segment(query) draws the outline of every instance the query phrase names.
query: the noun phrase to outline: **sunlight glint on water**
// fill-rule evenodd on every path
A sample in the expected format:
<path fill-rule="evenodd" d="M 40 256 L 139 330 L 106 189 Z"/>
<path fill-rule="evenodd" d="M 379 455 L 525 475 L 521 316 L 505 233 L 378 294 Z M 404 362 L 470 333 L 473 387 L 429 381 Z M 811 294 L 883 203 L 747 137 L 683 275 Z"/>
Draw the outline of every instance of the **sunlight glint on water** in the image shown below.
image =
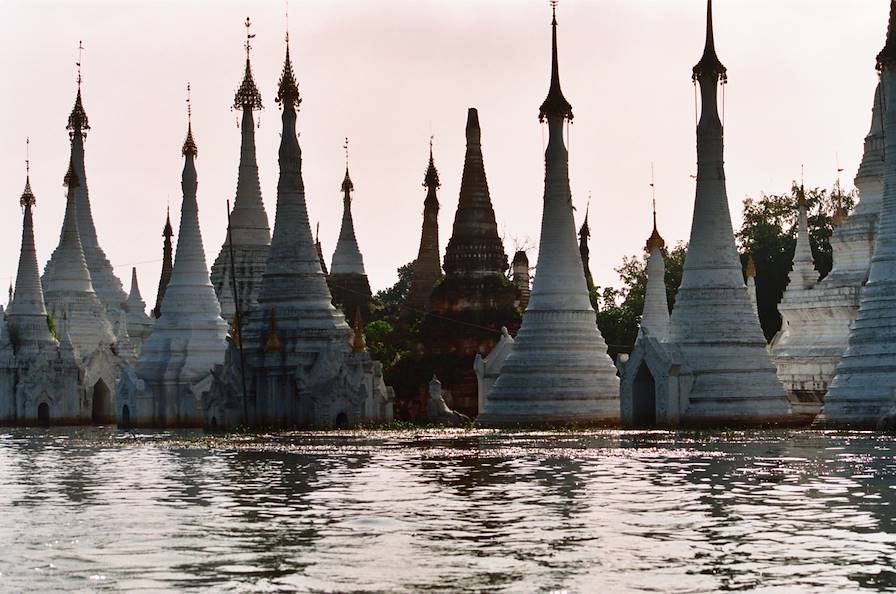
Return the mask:
<path fill-rule="evenodd" d="M 595 591 L 707 591 L 777 586 L 819 590 L 896 590 L 896 446 L 891 436 L 816 432 L 693 434 L 663 432 L 513 433 L 431 431 L 308 433 L 246 438 L 208 438 L 199 433 L 128 434 L 109 429 L 0 430 L 0 591 L 172 589 L 346 591 Z"/>

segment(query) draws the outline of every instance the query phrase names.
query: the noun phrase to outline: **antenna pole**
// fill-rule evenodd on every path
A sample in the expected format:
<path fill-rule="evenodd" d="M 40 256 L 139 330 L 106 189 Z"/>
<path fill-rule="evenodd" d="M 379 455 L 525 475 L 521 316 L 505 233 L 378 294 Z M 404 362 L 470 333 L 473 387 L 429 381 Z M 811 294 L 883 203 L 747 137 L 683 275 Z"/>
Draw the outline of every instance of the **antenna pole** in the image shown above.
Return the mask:
<path fill-rule="evenodd" d="M 244 425 L 248 426 L 249 422 L 248 415 L 248 408 L 244 358 L 243 354 L 242 335 L 242 319 L 235 275 L 234 253 L 232 241 L 231 227 L 230 204 L 229 200 L 226 201 L 227 215 L 227 240 L 229 252 L 231 286 L 234 303 L 236 335 L 236 345 L 238 349 L 240 362 L 243 414 Z"/>

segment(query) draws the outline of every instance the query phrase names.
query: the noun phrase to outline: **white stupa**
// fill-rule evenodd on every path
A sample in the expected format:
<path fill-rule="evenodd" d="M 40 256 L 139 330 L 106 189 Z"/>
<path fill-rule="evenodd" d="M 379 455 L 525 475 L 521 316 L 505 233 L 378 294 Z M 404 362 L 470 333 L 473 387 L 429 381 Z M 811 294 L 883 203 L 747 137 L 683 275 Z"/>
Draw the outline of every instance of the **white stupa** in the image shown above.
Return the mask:
<path fill-rule="evenodd" d="M 752 308 L 758 319 L 759 314 L 758 309 L 758 297 L 757 288 L 755 280 L 757 274 L 755 262 L 751 254 L 748 257 L 745 269 L 746 285 Z"/>
<path fill-rule="evenodd" d="M 228 325 L 221 317 L 219 304 L 209 277 L 199 224 L 197 198 L 197 176 L 194 161 L 198 151 L 189 124 L 187 137 L 182 150 L 185 160 L 182 176 L 183 198 L 177 246 L 173 268 L 161 307 L 161 316 L 155 323 L 151 334 L 144 344 L 136 365 L 127 369 L 117 387 L 117 409 L 120 422 L 125 425 L 166 427 L 183 426 L 203 426 L 204 420 L 201 404 L 202 393 L 210 386 L 212 368 L 224 360 Z"/>
<path fill-rule="evenodd" d="M 692 378 L 680 384 L 676 396 L 665 404 L 670 411 L 667 421 L 695 425 L 735 425 L 792 422 L 791 408 L 768 354 L 764 337 L 745 285 L 730 218 L 723 160 L 723 128 L 717 105 L 717 93 L 720 81 L 724 84 L 727 79 L 726 70 L 716 55 L 712 25 L 712 1 L 708 0 L 706 45 L 703 56 L 693 70 L 693 79 L 700 84 L 702 111 L 697 128 L 697 180 L 693 220 L 682 280 L 671 317 L 669 342 L 678 350 Z"/>
<path fill-rule="evenodd" d="M 71 160 L 65 178 L 67 190 L 66 208 L 58 245 L 47 264 L 42 282 L 47 307 L 54 320 L 62 320 L 64 314 L 68 316 L 70 336 L 76 351 L 82 359 L 87 359 L 96 351 L 110 348 L 115 341 L 112 325 L 106 316 L 106 310 L 94 290 L 81 241 L 77 221 L 77 192 L 80 182 Z M 116 371 L 111 379 L 113 385 L 118 376 Z"/>
<path fill-rule="evenodd" d="M 131 285 L 127 300 L 125 304 L 128 333 L 133 347 L 139 355 L 142 344 L 148 337 L 152 330 L 152 319 L 146 314 L 146 304 L 141 295 L 137 278 L 136 268 L 132 266 Z"/>
<path fill-rule="evenodd" d="M 550 90 L 540 110 L 540 119 L 548 123 L 549 139 L 545 155 L 545 179 L 544 204 L 537 269 L 528 306 L 524 313 L 521 328 L 479 415 L 477 422 L 484 425 L 578 423 L 616 423 L 619 418 L 619 386 L 615 368 L 607 353 L 607 347 L 595 323 L 595 313 L 590 302 L 580 254 L 578 249 L 568 174 L 568 153 L 563 140 L 563 124 L 573 117 L 571 106 L 561 92 L 558 68 L 556 21 L 555 15 L 552 21 L 552 68 Z"/>
<path fill-rule="evenodd" d="M 121 282 L 115 275 L 111 265 L 99 243 L 96 228 L 93 220 L 85 167 L 85 156 L 84 143 L 89 126 L 87 115 L 84 109 L 81 96 L 81 78 L 79 61 L 78 87 L 75 103 L 68 120 L 68 125 L 71 147 L 70 159 L 79 184 L 75 189 L 78 231 L 94 291 L 113 318 L 117 318 L 117 312 L 122 309 L 127 298 Z M 45 275 L 52 273 L 52 266 L 45 269 Z"/>
<path fill-rule="evenodd" d="M 877 237 L 868 280 L 862 293 L 859 312 L 851 328 L 847 349 L 839 363 L 825 399 L 820 421 L 830 425 L 848 425 L 860 427 L 875 427 L 887 417 L 896 413 L 896 303 L 896 156 L 896 50 L 896 0 L 891 0 L 886 44 L 877 57 L 877 66 L 881 76 L 883 107 L 883 136 L 885 140 L 884 187 Z"/>
<path fill-rule="evenodd" d="M 647 283 L 645 290 L 644 306 L 640 326 L 640 332 L 654 337 L 661 342 L 667 341 L 669 337 L 670 315 L 665 280 L 665 264 L 662 251 L 666 243 L 657 230 L 655 209 L 653 215 L 653 229 L 645 247 L 648 254 L 646 268 Z"/>
<path fill-rule="evenodd" d="M 51 332 L 44 302 L 33 232 L 33 209 L 36 202 L 29 180 L 26 176 L 25 189 L 20 200 L 23 211 L 23 224 L 21 248 L 16 279 L 15 297 L 8 306 L 6 320 L 0 323 L 0 422 L 27 424 L 61 424 L 90 422 L 90 408 L 85 409 L 79 384 L 80 372 L 73 352 L 61 349 L 58 341 Z"/>
<path fill-rule="evenodd" d="M 235 95 L 233 109 L 242 111 L 241 132 L 242 136 L 236 195 L 230 217 L 230 235 L 226 238 L 212 267 L 210 276 L 222 309 L 222 317 L 232 323 L 236 309 L 234 299 L 234 280 L 240 311 L 245 318 L 257 299 L 271 241 L 270 227 L 261 194 L 256 156 L 254 111 L 262 109 L 262 98 L 254 82 L 250 60 L 251 40 L 254 36 L 249 33 L 250 22 L 247 17 L 246 61 L 243 81 Z"/>
<path fill-rule="evenodd" d="M 274 230 L 257 305 L 251 312 L 238 342 L 231 342 L 224 364 L 216 367 L 211 391 L 204 400 L 205 421 L 208 426 L 231 427 L 239 425 L 289 427 L 295 426 L 356 424 L 365 417 L 391 418 L 392 391 L 383 384 L 381 365 L 369 358 L 359 324 L 354 331 L 346 324 L 345 317 L 334 307 L 311 230 L 302 175 L 302 153 L 296 133 L 297 111 L 301 100 L 290 56 L 287 36 L 287 48 L 276 101 L 282 106 L 282 131 L 279 152 L 279 175 Z"/>
<path fill-rule="evenodd" d="M 802 282 L 791 282 L 778 309 L 782 316 L 782 328 L 772 341 L 771 350 L 781 380 L 795 405 L 805 409 L 804 414 L 817 414 L 848 342 L 850 325 L 858 314 L 862 287 L 868 279 L 883 191 L 883 136 L 880 83 L 874 95 L 870 130 L 864 141 L 864 155 L 855 180 L 860 200 L 853 213 L 844 219 L 844 211 L 839 205 L 834 217 L 834 229 L 831 239 L 833 267 L 827 276 L 807 290 Z M 794 270 L 799 266 L 811 277 L 805 246 L 798 249 Z M 840 191 L 838 182 L 833 189 L 834 200 L 838 199 Z M 800 221 L 800 242 L 805 233 Z"/>

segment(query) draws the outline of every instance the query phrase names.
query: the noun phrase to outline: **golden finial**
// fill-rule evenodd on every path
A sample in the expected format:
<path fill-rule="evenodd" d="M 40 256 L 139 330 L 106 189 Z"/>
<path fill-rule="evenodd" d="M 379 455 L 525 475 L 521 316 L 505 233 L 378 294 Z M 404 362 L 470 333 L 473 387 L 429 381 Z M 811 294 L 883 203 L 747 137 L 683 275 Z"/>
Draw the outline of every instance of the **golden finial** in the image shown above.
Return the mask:
<path fill-rule="evenodd" d="M 651 166 L 651 181 L 649 185 L 651 190 L 653 227 L 652 232 L 646 243 L 646 249 L 649 253 L 655 248 L 661 249 L 665 247 L 665 242 L 659 233 L 657 227 L 656 205 L 655 190 L 654 165 L 652 161 Z"/>
<path fill-rule="evenodd" d="M 344 148 L 345 156 L 346 167 L 348 170 L 349 158 L 349 139 L 346 135 L 343 147 Z"/>
<path fill-rule="evenodd" d="M 360 307 L 359 305 L 356 309 L 353 332 L 352 348 L 354 352 L 363 352 L 367 350 L 366 340 L 363 331 L 362 315 Z"/>
<path fill-rule="evenodd" d="M 279 352 L 282 348 L 279 336 L 276 329 L 276 322 L 275 309 L 271 309 L 268 319 L 268 330 L 265 351 L 267 353 Z"/>
<path fill-rule="evenodd" d="M 752 254 L 748 254 L 748 257 L 745 269 L 747 279 L 748 278 L 755 278 L 757 273 L 756 268 L 755 262 L 752 256 Z"/>

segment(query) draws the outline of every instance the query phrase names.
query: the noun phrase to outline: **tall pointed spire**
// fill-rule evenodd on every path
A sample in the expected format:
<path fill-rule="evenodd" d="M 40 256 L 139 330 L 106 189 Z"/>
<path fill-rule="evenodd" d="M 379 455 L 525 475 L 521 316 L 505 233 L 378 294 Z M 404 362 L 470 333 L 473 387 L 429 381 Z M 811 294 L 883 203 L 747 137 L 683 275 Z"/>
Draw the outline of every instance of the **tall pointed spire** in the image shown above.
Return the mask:
<path fill-rule="evenodd" d="M 670 316 L 665 279 L 665 264 L 662 251 L 665 246 L 665 241 L 659 233 L 657 227 L 655 199 L 653 205 L 653 226 L 651 234 L 646 243 L 645 248 L 648 254 L 646 268 L 647 281 L 645 292 L 644 305 L 640 327 L 641 331 L 646 333 L 662 342 L 666 342 L 669 337 Z"/>
<path fill-rule="evenodd" d="M 343 194 L 343 215 L 340 233 L 333 256 L 328 281 L 335 304 L 341 306 L 349 323 L 354 324 L 356 312 L 360 312 L 364 319 L 368 318 L 371 292 L 364 267 L 363 258 L 356 239 L 351 208 L 354 186 L 349 174 L 348 157 L 348 138 L 346 138 L 344 147 L 346 154 L 346 171 L 341 187 Z"/>
<path fill-rule="evenodd" d="M 17 353 L 35 353 L 42 349 L 56 346 L 57 342 L 50 332 L 47 322 L 47 316 L 39 270 L 34 237 L 33 210 L 36 200 L 30 185 L 30 158 L 26 163 L 26 185 L 20 200 L 23 211 L 22 239 L 15 285 L 15 298 L 8 306 L 7 314 L 10 333 L 14 337 L 13 345 Z"/>
<path fill-rule="evenodd" d="M 717 97 L 719 83 L 726 82 L 726 70 L 715 54 L 711 0 L 707 1 L 706 45 L 703 56 L 693 70 L 693 79 L 700 85 L 701 113 L 697 129 L 697 176 L 693 220 L 682 280 L 671 317 L 670 340 L 679 348 L 695 379 L 687 404 L 675 413 L 684 424 L 722 423 L 743 424 L 789 421 L 791 409 L 766 348 L 766 343 L 746 290 L 729 211 L 724 168 L 723 126 L 719 116 Z"/>
<path fill-rule="evenodd" d="M 879 218 L 875 247 L 868 279 L 862 291 L 859 312 L 851 328 L 848 346 L 837 367 L 836 374 L 825 397 L 822 420 L 830 424 L 847 425 L 874 428 L 896 409 L 896 328 L 893 321 L 896 316 L 896 0 L 891 0 L 886 44 L 877 57 L 877 66 L 881 79 L 883 106 L 883 136 L 885 143 L 884 186 L 882 207 Z"/>
<path fill-rule="evenodd" d="M 439 206 L 437 192 L 440 187 L 440 182 L 433 155 L 433 140 L 431 136 L 429 150 L 429 163 L 424 177 L 423 186 L 426 190 L 426 196 L 424 201 L 423 220 L 420 240 L 417 257 L 414 263 L 413 272 L 406 302 L 409 307 L 417 311 L 427 310 L 429 303 L 429 298 L 436 283 L 442 274 L 440 253 L 438 216 Z"/>
<path fill-rule="evenodd" d="M 257 299 L 268 254 L 271 237 L 268 217 L 262 199 L 256 155 L 254 111 L 262 109 L 262 99 L 252 76 L 250 54 L 252 47 L 251 43 L 255 36 L 251 31 L 251 22 L 248 16 L 245 22 L 246 30 L 246 62 L 243 80 L 235 95 L 233 108 L 242 111 L 240 156 L 236 195 L 229 220 L 229 232 L 211 269 L 211 278 L 222 309 L 222 317 L 231 322 L 236 312 L 232 285 L 235 280 L 240 311 L 247 312 Z"/>
<path fill-rule="evenodd" d="M 164 239 L 163 246 L 163 257 L 156 302 L 152 312 L 153 317 L 157 319 L 161 316 L 161 307 L 167 287 L 170 281 L 173 264 L 173 250 L 172 243 L 173 231 L 170 219 L 170 206 L 166 213 L 166 221 L 164 226 L 162 235 Z"/>
<path fill-rule="evenodd" d="M 798 211 L 798 230 L 792 268 L 788 276 L 789 284 L 798 289 L 809 289 L 818 281 L 818 273 L 815 269 L 811 248 L 808 229 L 807 208 L 807 202 L 803 184 L 799 186 L 797 203 Z"/>
<path fill-rule="evenodd" d="M 77 221 L 77 207 L 76 192 L 80 182 L 73 163 L 70 159 L 69 168 L 63 180 L 67 189 L 66 208 L 59 243 L 47 264 L 43 280 L 44 293 L 48 309 L 55 319 L 61 319 L 64 312 L 69 316 L 69 332 L 77 351 L 84 357 L 114 342 L 114 334 L 105 310 L 94 289 L 81 242 Z"/>
<path fill-rule="evenodd" d="M 330 268 L 330 275 L 349 274 L 366 275 L 363 260 L 356 238 L 351 208 L 352 202 L 352 193 L 354 186 L 349 174 L 348 157 L 348 137 L 345 141 L 346 159 L 346 166 L 345 175 L 341 185 L 341 190 L 343 194 L 343 214 L 340 232 Z"/>
<path fill-rule="evenodd" d="M 619 383 L 613 363 L 607 354 L 607 347 L 597 327 L 576 242 L 576 233 L 568 171 L 568 152 L 563 140 L 563 122 L 572 116 L 571 108 L 560 92 L 557 55 L 556 22 L 556 16 L 552 20 L 552 63 L 551 90 L 540 112 L 541 119 L 547 119 L 549 138 L 545 154 L 544 204 L 536 275 L 528 306 L 523 315 L 522 326 L 477 421 L 487 425 L 601 422 L 616 422 L 620 418 Z"/>
<path fill-rule="evenodd" d="M 590 250 L 588 243 L 591 236 L 591 232 L 589 223 L 590 201 L 589 196 L 589 202 L 586 208 L 586 214 L 578 233 L 579 241 L 579 250 L 585 276 L 587 286 L 590 292 L 594 285 L 592 274 L 590 268 Z"/>
<path fill-rule="evenodd" d="M 572 107 L 562 93 L 559 76 L 559 65 L 557 43 L 557 29 L 556 10 L 557 0 L 551 0 L 552 12 L 552 54 L 551 77 L 548 95 L 540 107 L 539 117 L 540 121 L 544 121 L 551 116 L 558 116 L 569 120 L 573 119 Z"/>
<path fill-rule="evenodd" d="M 502 277 L 509 265 L 499 234 L 489 191 L 482 154 L 480 125 L 477 108 L 469 108 L 466 126 L 466 151 L 459 198 L 451 236 L 444 256 L 444 269 L 448 277 L 482 278 L 488 276 Z"/>
<path fill-rule="evenodd" d="M 182 149 L 184 160 L 181 183 L 183 194 L 177 247 L 170 279 L 161 306 L 161 316 L 155 323 L 148 339 L 144 342 L 135 367 L 124 374 L 117 388 L 118 407 L 129 406 L 131 423 L 146 426 L 203 426 L 204 413 L 193 390 L 195 385 L 209 376 L 213 367 L 224 362 L 228 325 L 220 316 L 220 308 L 209 278 L 200 228 L 197 195 L 198 181 L 195 162 L 198 149 L 191 131 L 191 109 L 188 84 L 188 126 L 187 139 Z"/>
<path fill-rule="evenodd" d="M 129 337 L 138 355 L 143 342 L 147 338 L 151 332 L 152 326 L 152 321 L 146 313 L 146 304 L 141 294 L 138 283 L 136 267 L 132 267 L 131 283 L 127 301 L 126 301 L 128 332 Z"/>
<path fill-rule="evenodd" d="M 117 311 L 123 308 L 126 297 L 121 281 L 116 276 L 108 259 L 99 244 L 95 225 L 93 220 L 86 173 L 84 144 L 87 132 L 90 128 L 82 100 L 82 78 L 81 71 L 82 63 L 83 43 L 79 42 L 79 56 L 77 64 L 78 70 L 76 99 L 66 127 L 69 132 L 71 147 L 70 159 L 79 182 L 75 189 L 78 231 L 94 289 L 102 302 L 107 309 Z M 45 268 L 45 275 L 51 270 Z"/>
<path fill-rule="evenodd" d="M 714 78 L 721 81 L 723 85 L 727 80 L 727 69 L 720 61 L 717 55 L 714 43 L 713 21 L 712 14 L 712 0 L 707 0 L 706 33 L 706 38 L 704 52 L 699 62 L 694 66 L 692 78 L 697 81 L 705 77 Z"/>

